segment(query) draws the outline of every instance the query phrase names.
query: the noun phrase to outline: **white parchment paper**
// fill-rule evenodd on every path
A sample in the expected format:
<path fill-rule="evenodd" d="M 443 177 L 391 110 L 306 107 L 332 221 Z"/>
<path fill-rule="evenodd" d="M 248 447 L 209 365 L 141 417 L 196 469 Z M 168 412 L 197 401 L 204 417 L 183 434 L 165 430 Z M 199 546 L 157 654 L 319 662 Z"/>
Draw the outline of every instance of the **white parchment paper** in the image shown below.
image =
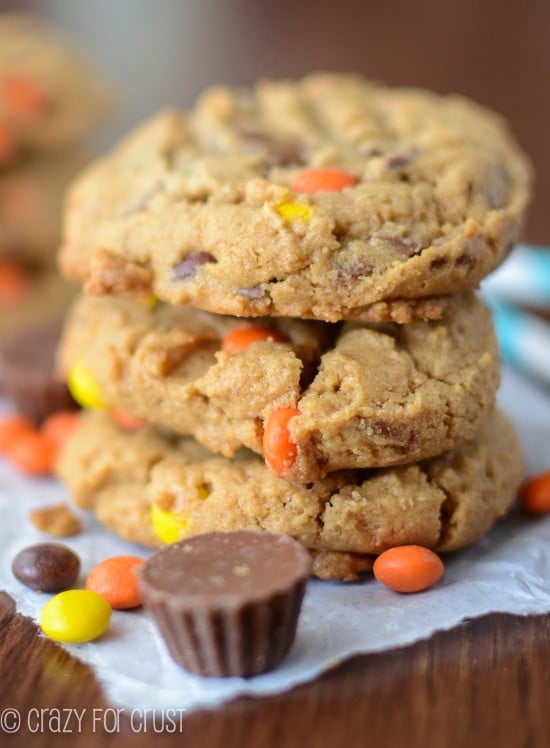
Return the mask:
<path fill-rule="evenodd" d="M 212 707 L 243 694 L 256 695 L 277 693 L 309 680 L 353 654 L 383 651 L 427 638 L 436 631 L 452 628 L 465 619 L 499 611 L 520 614 L 550 613 L 550 517 L 530 518 L 516 510 L 475 546 L 445 559 L 445 577 L 435 588 L 419 594 L 406 596 L 390 591 L 372 579 L 357 584 L 309 582 L 295 644 L 286 660 L 273 672 L 251 679 L 203 679 L 183 673 L 171 660 L 148 615 L 142 611 L 114 611 L 109 631 L 93 643 L 66 646 L 68 650 L 93 668 L 112 704 L 123 708 L 172 707 L 188 711 L 200 707 Z M 11 561 L 21 547 L 47 539 L 26 520 L 30 507 L 67 498 L 64 489 L 54 481 L 25 479 L 0 460 L 0 586 L 15 599 L 19 611 L 37 620 L 48 595 L 31 592 L 11 576 Z M 550 396 L 506 370 L 500 394 L 501 406 L 510 414 L 520 433 L 528 468 L 531 473 L 550 468 Z M 100 528 L 90 516 L 84 515 L 85 532 L 66 541 L 82 559 L 81 586 L 93 565 L 109 556 L 124 553 L 146 555 L 142 548 L 123 542 Z"/>

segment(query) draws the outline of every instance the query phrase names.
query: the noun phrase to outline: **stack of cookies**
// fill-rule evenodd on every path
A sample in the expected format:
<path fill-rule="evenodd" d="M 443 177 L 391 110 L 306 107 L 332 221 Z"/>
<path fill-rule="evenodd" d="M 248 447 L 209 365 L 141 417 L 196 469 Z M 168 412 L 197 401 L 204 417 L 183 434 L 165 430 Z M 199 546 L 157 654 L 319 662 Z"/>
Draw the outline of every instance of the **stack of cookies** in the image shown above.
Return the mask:
<path fill-rule="evenodd" d="M 86 157 L 84 141 L 105 108 L 105 95 L 70 44 L 37 18 L 20 14 L 0 14 L 0 337 L 33 322 L 61 314 L 73 294 L 70 286 L 62 282 L 54 269 L 55 253 L 59 245 L 62 199 L 67 184 L 82 167 Z"/>
<path fill-rule="evenodd" d="M 531 170 L 500 119 L 465 99 L 414 90 L 389 90 L 353 76 L 316 74 L 295 82 L 262 81 L 252 90 L 208 90 L 190 114 L 164 111 L 79 177 L 69 195 L 60 264 L 66 275 L 83 283 L 85 292 L 69 314 L 59 354 L 59 370 L 67 377 L 74 396 L 90 410 L 59 460 L 58 472 L 80 506 L 93 508 L 101 522 L 123 537 L 152 547 L 211 530 L 262 529 L 294 536 L 311 552 L 316 576 L 352 580 L 388 547 L 414 543 L 444 552 L 464 547 L 483 535 L 510 506 L 522 476 L 521 454 L 512 426 L 494 407 L 500 363 L 490 314 L 474 291 L 480 280 L 506 257 L 518 235 L 529 193 Z"/>

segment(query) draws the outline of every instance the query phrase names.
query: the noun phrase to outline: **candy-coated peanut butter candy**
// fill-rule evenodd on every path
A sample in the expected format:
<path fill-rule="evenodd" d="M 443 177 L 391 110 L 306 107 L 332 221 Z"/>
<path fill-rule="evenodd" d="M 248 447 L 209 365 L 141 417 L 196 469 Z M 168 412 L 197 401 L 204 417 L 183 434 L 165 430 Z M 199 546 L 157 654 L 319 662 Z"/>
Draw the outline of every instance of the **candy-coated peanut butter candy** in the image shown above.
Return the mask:
<path fill-rule="evenodd" d="M 294 408 L 281 408 L 270 413 L 266 419 L 264 426 L 263 447 L 265 460 L 268 467 L 278 475 L 283 475 L 292 467 L 297 455 L 297 447 L 291 437 L 288 426 L 289 421 L 294 417 L 300 415 L 299 410 Z"/>
<path fill-rule="evenodd" d="M 323 191 L 340 191 L 346 187 L 355 185 L 357 181 L 355 177 L 342 169 L 333 167 L 325 168 L 313 168 L 301 171 L 293 179 L 291 185 L 291 189 L 296 192 L 300 192 L 308 194 L 313 194 Z"/>
<path fill-rule="evenodd" d="M 59 449 L 63 446 L 66 442 L 76 431 L 80 425 L 80 413 L 72 411 L 58 411 L 48 416 L 42 425 L 41 432 L 45 439 Z"/>
<path fill-rule="evenodd" d="M 390 548 L 379 555 L 376 559 L 373 566 L 373 573 L 377 580 L 395 591 L 403 593 L 413 593 L 427 589 L 435 584 L 442 577 L 444 570 L 443 563 L 437 554 L 427 548 L 417 545 L 404 545 Z"/>
<path fill-rule="evenodd" d="M 40 621 L 40 626 L 43 632 L 51 638 L 57 641 L 69 643 L 84 643 L 98 638 L 108 627 L 112 613 L 112 609 L 108 601 L 100 595 L 92 591 L 86 590 L 67 590 L 56 595 L 47 602 L 42 610 Z"/>
<path fill-rule="evenodd" d="M 57 450 L 54 445 L 38 431 L 31 431 L 19 434 L 17 438 L 10 446 L 6 454 L 11 463 L 21 471 L 30 475 L 37 476 L 43 476 L 48 475 L 52 472 L 56 457 Z"/>
<path fill-rule="evenodd" d="M 89 574 L 86 581 L 86 589 L 96 592 L 104 597 L 114 609 L 128 609 L 142 605 L 142 597 L 138 587 L 138 582 L 135 571 L 143 562 L 142 558 L 130 555 L 121 555 L 108 558 L 98 564 Z"/>
<path fill-rule="evenodd" d="M 255 342 L 265 341 L 276 342 L 288 342 L 288 338 L 277 330 L 272 328 L 250 325 L 237 328 L 228 333 L 223 339 L 221 349 L 225 352 L 233 354 L 243 350 Z"/>
<path fill-rule="evenodd" d="M 120 408 L 116 408 L 111 411 L 111 416 L 117 424 L 127 430 L 132 431 L 143 429 L 147 424 L 145 420 L 133 417 Z"/>
<path fill-rule="evenodd" d="M 31 285 L 29 272 L 19 263 L 8 258 L 0 259 L 0 304 L 9 304 L 21 302 L 26 297 L 30 290 Z M 1 125 L 0 128 L 0 162 L 2 157 L 2 144 Z"/>
<path fill-rule="evenodd" d="M 297 203 L 283 203 L 276 208 L 279 215 L 289 222 L 293 222 L 302 221 L 308 224 L 311 220 L 313 211 L 308 205 Z"/>
<path fill-rule="evenodd" d="M 180 514 L 177 515 L 169 510 L 163 510 L 154 504 L 151 507 L 151 520 L 155 534 L 163 543 L 170 544 L 176 542 L 182 538 L 189 522 Z"/>
<path fill-rule="evenodd" d="M 59 592 L 68 588 L 74 583 L 78 575 L 80 567 L 80 561 L 77 555 L 68 547 L 59 543 L 38 543 L 22 549 L 15 557 L 12 563 L 12 571 L 15 577 L 23 584 L 32 589 L 47 592 Z"/>
<path fill-rule="evenodd" d="M 23 435 L 35 432 L 34 425 L 26 418 L 18 416 L 4 416 L 0 418 L 0 454 L 7 454 L 14 443 Z"/>
<path fill-rule="evenodd" d="M 47 95 L 37 82 L 27 76 L 17 75 L 11 75 L 4 78 L 2 85 L 2 94 L 5 102 L 13 114 L 24 120 L 35 120 L 40 118 L 47 110 L 49 103 Z"/>
<path fill-rule="evenodd" d="M 106 407 L 100 387 L 86 368 L 79 363 L 75 363 L 69 372 L 67 379 L 67 385 L 72 396 L 77 403 L 82 407 L 88 409 L 104 409 Z"/>
<path fill-rule="evenodd" d="M 520 502 L 523 509 L 532 513 L 539 514 L 550 513 L 550 471 L 546 471 L 530 478 L 525 482 L 520 492 Z"/>

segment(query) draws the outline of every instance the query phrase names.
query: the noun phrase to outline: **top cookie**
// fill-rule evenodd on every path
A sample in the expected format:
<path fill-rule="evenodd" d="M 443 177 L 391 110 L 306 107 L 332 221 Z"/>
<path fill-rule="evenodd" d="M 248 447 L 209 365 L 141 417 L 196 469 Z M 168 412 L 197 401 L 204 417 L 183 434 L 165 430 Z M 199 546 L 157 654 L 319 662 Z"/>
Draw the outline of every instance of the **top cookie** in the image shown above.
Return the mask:
<path fill-rule="evenodd" d="M 326 320 L 353 319 L 409 322 L 413 317 L 438 318 L 445 303 L 442 297 L 471 289 L 504 258 L 516 239 L 529 194 L 530 168 L 499 117 L 462 98 L 409 89 L 386 89 L 354 76 L 315 74 L 295 82 L 262 81 L 252 90 L 239 91 L 217 88 L 205 93 L 189 116 L 173 111 L 160 114 L 83 174 L 70 194 L 61 259 L 62 270 L 71 278 L 83 280 L 90 294 L 155 294 L 164 301 L 240 316 L 282 315 Z"/>
<path fill-rule="evenodd" d="M 86 134 L 90 126 L 104 110 L 106 102 L 105 95 L 72 46 L 38 18 L 22 14 L 3 14 L 0 18 L 0 168 L 28 151 L 48 151 L 73 143 Z"/>

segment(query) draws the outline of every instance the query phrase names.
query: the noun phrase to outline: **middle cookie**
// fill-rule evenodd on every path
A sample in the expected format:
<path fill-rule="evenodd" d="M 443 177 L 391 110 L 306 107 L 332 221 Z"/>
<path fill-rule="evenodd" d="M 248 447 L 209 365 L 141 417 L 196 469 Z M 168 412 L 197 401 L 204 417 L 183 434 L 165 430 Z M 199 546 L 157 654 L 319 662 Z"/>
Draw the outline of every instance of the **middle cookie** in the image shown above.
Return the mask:
<path fill-rule="evenodd" d="M 267 435 L 290 445 L 290 458 L 276 471 L 290 481 L 307 483 L 336 470 L 406 464 L 437 455 L 474 435 L 486 411 L 493 406 L 499 379 L 498 353 L 490 314 L 476 295 L 466 294 L 448 308 L 442 320 L 434 322 L 417 321 L 407 325 L 348 322 L 341 324 L 274 318 L 252 321 L 160 304 L 151 309 L 134 300 L 106 298 L 80 298 L 69 316 L 59 352 L 59 372 L 76 382 L 80 376 L 95 390 L 94 403 L 193 437 L 213 451 L 231 457 L 242 445 L 263 454 Z M 276 418 L 279 411 L 290 420 Z"/>

